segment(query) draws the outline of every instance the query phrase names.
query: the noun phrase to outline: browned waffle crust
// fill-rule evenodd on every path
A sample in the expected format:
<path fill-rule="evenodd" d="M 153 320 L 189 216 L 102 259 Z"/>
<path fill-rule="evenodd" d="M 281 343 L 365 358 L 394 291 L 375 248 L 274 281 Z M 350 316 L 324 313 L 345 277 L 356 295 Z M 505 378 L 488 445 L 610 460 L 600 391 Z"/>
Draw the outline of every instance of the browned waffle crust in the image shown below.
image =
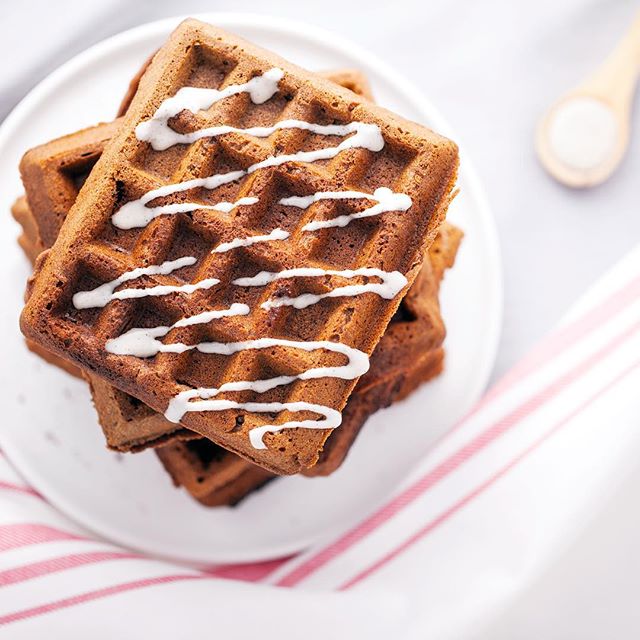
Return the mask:
<path fill-rule="evenodd" d="M 371 369 L 358 382 L 343 412 L 343 424 L 326 442 L 318 463 L 310 469 L 305 471 L 305 475 L 328 475 L 340 466 L 369 415 L 381 408 L 405 397 L 419 385 L 440 373 L 444 357 L 443 342 L 446 331 L 439 312 L 438 289 L 445 270 L 453 265 L 462 234 L 455 226 L 444 224 L 432 246 L 419 275 L 403 300 L 371 358 Z M 176 432 L 174 425 L 133 397 L 120 391 L 95 376 L 88 376 L 96 408 L 108 442 L 131 442 L 136 434 L 145 434 L 147 441 L 157 444 L 173 439 L 173 443 L 158 448 L 156 452 L 176 484 L 184 486 L 196 499 L 208 506 L 235 503 L 248 492 L 262 485 L 272 475 L 206 439 L 198 439 L 188 444 L 175 441 L 193 438 L 195 434 L 185 429 Z M 49 361 L 66 369 L 67 362 L 42 350 L 37 353 Z M 24 230 L 28 241 L 28 229 L 38 228 L 29 224 Z"/>
<path fill-rule="evenodd" d="M 249 494 L 277 476 L 265 469 L 229 452 L 206 439 L 202 438 L 186 442 L 175 442 L 157 449 L 156 453 L 176 486 L 185 488 L 191 496 L 206 506 L 234 505 Z"/>
<path fill-rule="evenodd" d="M 12 215 L 22 228 L 22 232 L 18 239 L 18 243 L 30 261 L 34 263 L 39 254 L 45 249 L 45 247 L 39 237 L 38 222 L 34 216 L 28 204 L 26 196 L 21 196 L 13 204 L 11 210 Z"/>
<path fill-rule="evenodd" d="M 419 385 L 441 373 L 444 357 L 443 342 L 445 333 L 437 301 L 437 291 L 445 269 L 453 265 L 462 234 L 458 229 L 445 224 L 430 250 L 429 257 L 410 291 L 401 304 L 374 353 L 370 371 L 358 382 L 343 412 L 343 424 L 328 439 L 317 464 L 303 473 L 310 476 L 329 475 L 341 465 L 362 427 L 370 415 L 379 409 L 405 397 Z M 222 449 L 207 439 L 199 439 L 188 442 L 175 442 L 157 449 L 157 454 L 177 486 L 183 486 L 192 496 L 205 505 L 233 504 L 275 476 L 263 469 Z M 408 362 L 395 355 L 396 348 L 407 358 Z M 428 344 L 427 352 L 421 351 Z"/>
<path fill-rule="evenodd" d="M 30 150 L 21 163 L 20 169 L 29 209 L 35 214 L 35 228 L 33 237 L 41 250 L 51 247 L 57 238 L 66 216 L 76 200 L 81 187 L 102 153 L 106 144 L 120 128 L 121 119 L 110 123 L 105 123 L 62 137 Z"/>
<path fill-rule="evenodd" d="M 175 338 L 190 344 L 205 340 L 228 342 L 268 335 L 287 339 L 343 341 L 370 354 L 400 302 L 371 296 L 334 300 L 299 311 L 284 307 L 261 312 L 256 304 L 278 294 L 324 293 L 341 283 L 299 280 L 248 291 L 225 285 L 203 294 L 166 296 L 161 300 L 111 303 L 101 311 L 76 311 L 70 300 L 73 293 L 115 278 L 135 267 L 185 255 L 197 256 L 197 264 L 168 276 L 141 278 L 137 284 L 185 284 L 213 276 L 228 284 L 233 278 L 302 265 L 338 269 L 366 266 L 401 271 L 413 282 L 424 248 L 434 237 L 448 203 L 457 168 L 456 146 L 426 129 L 403 120 L 276 57 L 212 27 L 190 20 L 182 24 L 154 59 L 146 73 L 121 128 L 90 175 L 38 280 L 21 319 L 26 336 L 106 379 L 161 412 L 178 392 L 191 387 L 216 387 L 229 380 L 291 374 L 314 366 L 338 364 L 337 358 L 278 347 L 267 353 L 245 352 L 233 357 L 213 357 L 194 352 L 145 360 L 108 354 L 103 345 L 140 317 L 151 325 L 173 324 L 177 319 L 242 300 L 256 310 L 246 319 L 229 318 L 209 326 L 190 327 L 175 333 Z M 279 93 L 264 106 L 249 105 L 243 95 L 218 103 L 204 115 L 181 114 L 174 126 L 186 130 L 223 122 L 245 127 L 294 117 L 318 123 L 364 121 L 379 125 L 386 143 L 379 154 L 352 148 L 326 164 L 288 164 L 254 174 L 217 192 L 214 201 L 233 201 L 244 195 L 260 197 L 264 205 L 237 210 L 237 214 L 160 217 L 142 231 L 119 231 L 110 225 L 110 216 L 123 203 L 159 185 L 245 167 L 270 156 L 325 147 L 326 139 L 298 131 L 281 131 L 266 142 L 236 133 L 159 153 L 133 137 L 134 126 L 151 116 L 162 100 L 184 85 L 217 86 L 243 82 L 276 66 L 285 70 Z M 218 242 L 271 230 L 278 214 L 284 217 L 279 196 L 342 188 L 371 191 L 381 184 L 410 195 L 414 205 L 401 216 L 381 216 L 373 222 L 349 225 L 342 234 L 299 234 L 303 216 L 289 214 L 276 222 L 287 225 L 293 236 L 281 247 L 256 245 L 220 259 L 208 254 Z M 182 420 L 185 426 L 276 472 L 293 473 L 314 464 L 330 431 L 296 429 L 265 435 L 266 450 L 255 449 L 247 438 L 250 429 L 273 421 L 269 416 L 236 411 L 188 413 Z M 239 401 L 286 402 L 309 399 L 334 409 L 342 409 L 356 381 L 326 379 L 301 381 L 256 397 L 253 393 L 236 394 Z M 336 216 L 334 207 L 317 207 L 306 214 Z M 209 192 L 188 195 L 211 204 Z M 280 421 L 310 416 L 281 414 Z"/>
<path fill-rule="evenodd" d="M 112 123 L 96 125 L 62 137 L 30 150 L 25 156 L 21 165 L 22 177 L 27 197 L 18 198 L 12 209 L 13 216 L 23 228 L 19 243 L 32 262 L 45 249 L 52 245 L 70 208 L 74 202 L 82 185 L 102 153 L 106 144 L 120 125 L 121 119 Z M 118 452 L 137 451 L 169 442 L 175 439 L 183 440 L 200 437 L 195 433 L 177 426 L 132 396 L 120 391 L 95 375 L 85 374 L 90 386 L 93 399 L 108 446 Z M 345 69 L 321 73 L 325 77 L 372 100 L 371 90 L 365 75 L 357 70 Z M 27 341 L 29 348 L 48 361 L 79 377 L 80 371 L 67 361 L 45 350 L 31 341 Z M 150 57 L 132 81 L 120 111 L 126 110 L 149 63 Z"/>
<path fill-rule="evenodd" d="M 369 82 L 365 74 L 357 69 L 346 69 L 340 69 L 320 72 L 319 75 L 339 85 L 352 91 L 358 95 L 369 100 L 373 100 L 373 96 Z M 117 116 L 120 117 L 124 115 L 128 109 L 138 89 L 142 77 L 148 68 L 155 54 L 155 52 L 146 60 L 130 82 L 124 97 L 118 109 Z"/>
<path fill-rule="evenodd" d="M 340 466 L 368 417 L 380 409 L 406 397 L 421 384 L 438 375 L 442 370 L 444 359 L 444 350 L 442 346 L 446 333 L 439 306 L 439 289 L 445 270 L 453 266 L 463 232 L 452 225 L 444 223 L 430 250 L 419 275 L 403 300 L 371 358 L 370 370 L 359 380 L 343 412 L 343 423 L 327 440 L 316 465 L 302 472 L 307 476 L 330 475 Z"/>
<path fill-rule="evenodd" d="M 445 268 L 452 266 L 461 234 L 456 228 L 445 224 L 440 230 L 418 277 L 405 297 L 373 354 L 370 371 L 359 381 L 344 410 L 342 427 L 333 433 L 326 443 L 318 463 L 305 473 L 309 475 L 328 475 L 341 464 L 355 438 L 371 413 L 405 396 L 421 383 L 435 376 L 441 371 L 444 353 L 441 346 L 445 332 L 439 313 L 438 286 Z M 108 444 L 118 450 L 132 450 L 173 440 L 173 443 L 157 448 L 156 452 L 177 486 L 182 486 L 199 501 L 208 506 L 233 504 L 273 476 L 269 473 L 205 439 L 199 439 L 187 444 L 175 441 L 197 437 L 192 431 L 180 429 L 134 397 L 124 393 L 95 376 L 88 376 L 94 401 Z M 38 227 L 48 228 L 63 221 L 64 211 L 56 204 L 57 198 L 64 198 L 63 202 L 72 201 L 82 183 L 100 155 L 105 137 L 99 132 L 84 130 L 63 138 L 65 144 L 56 141 L 28 153 L 24 164 L 30 169 L 25 176 L 25 186 L 33 193 L 34 181 L 41 189 L 35 199 L 36 209 L 30 210 L 24 197 L 17 199 L 13 209 L 14 216 L 24 229 L 19 242 L 32 261 L 44 246 L 39 237 Z M 355 69 L 323 73 L 328 78 L 372 98 L 366 77 Z M 67 362 L 36 346 L 36 353 L 50 362 L 78 374 L 78 370 Z M 74 167 L 75 180 L 71 184 L 65 180 L 68 165 Z M 47 153 L 47 149 L 55 150 L 55 158 Z"/>

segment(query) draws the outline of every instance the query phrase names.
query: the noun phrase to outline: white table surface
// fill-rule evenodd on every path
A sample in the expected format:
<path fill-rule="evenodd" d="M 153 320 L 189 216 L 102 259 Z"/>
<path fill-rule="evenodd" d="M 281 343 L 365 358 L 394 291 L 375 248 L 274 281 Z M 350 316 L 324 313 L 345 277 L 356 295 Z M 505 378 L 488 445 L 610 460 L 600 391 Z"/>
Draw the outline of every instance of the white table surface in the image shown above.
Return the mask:
<path fill-rule="evenodd" d="M 423 90 L 451 123 L 484 182 L 499 228 L 505 272 L 505 314 L 504 329 L 494 376 L 500 375 L 560 318 L 571 303 L 604 271 L 639 241 L 640 227 L 637 177 L 640 173 L 640 132 L 633 137 L 629 153 L 618 173 L 607 184 L 586 192 L 570 191 L 553 182 L 536 163 L 532 142 L 536 121 L 545 108 L 567 88 L 580 80 L 603 58 L 628 25 L 639 3 L 622 0 L 539 0 L 525 3 L 512 0 L 397 0 L 391 2 L 316 0 L 243 0 L 242 4 L 207 0 L 92 0 L 24 0 L 0 5 L 0 58 L 4 61 L 0 78 L 0 121 L 33 85 L 64 61 L 95 42 L 124 29 L 164 16 L 205 11 L 249 11 L 303 20 L 336 31 L 382 56 Z M 523 594 L 514 594 L 514 605 L 488 629 L 478 629 L 477 638 L 577 638 L 636 638 L 640 621 L 640 608 L 635 597 L 640 587 L 640 554 L 633 552 L 640 528 L 638 504 L 639 476 L 621 484 L 618 497 L 596 522 L 585 524 L 585 534 L 557 563 L 553 571 Z M 636 104 L 634 120 L 640 124 L 640 105 Z"/>

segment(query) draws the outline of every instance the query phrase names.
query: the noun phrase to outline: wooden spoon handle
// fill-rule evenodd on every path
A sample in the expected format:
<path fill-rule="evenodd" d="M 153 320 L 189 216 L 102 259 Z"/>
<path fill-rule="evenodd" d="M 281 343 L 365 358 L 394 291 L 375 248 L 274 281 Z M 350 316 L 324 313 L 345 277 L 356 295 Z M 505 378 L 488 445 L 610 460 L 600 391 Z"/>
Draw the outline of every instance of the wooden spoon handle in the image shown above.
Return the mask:
<path fill-rule="evenodd" d="M 630 28 L 622 38 L 616 47 L 605 60 L 579 88 L 577 92 L 595 95 L 621 113 L 628 113 L 630 109 L 640 68 L 640 11 L 636 16 Z"/>
<path fill-rule="evenodd" d="M 630 28 L 613 51 L 580 88 L 581 92 L 585 92 L 598 97 L 609 104 L 615 109 L 626 112 L 630 109 L 640 68 L 640 12 L 635 18 Z"/>

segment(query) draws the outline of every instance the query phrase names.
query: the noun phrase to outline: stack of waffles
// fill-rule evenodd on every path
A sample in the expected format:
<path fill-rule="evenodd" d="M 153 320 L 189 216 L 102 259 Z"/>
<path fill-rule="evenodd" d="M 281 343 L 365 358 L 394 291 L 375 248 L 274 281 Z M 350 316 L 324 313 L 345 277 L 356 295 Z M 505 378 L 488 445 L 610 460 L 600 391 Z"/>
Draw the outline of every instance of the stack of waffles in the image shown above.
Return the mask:
<path fill-rule="evenodd" d="M 153 449 L 175 483 L 206 506 L 231 505 L 278 475 L 328 476 L 340 466 L 370 414 L 404 398 L 443 369 L 445 330 L 438 303 L 439 282 L 454 260 L 462 232 L 444 221 L 457 174 L 457 148 L 451 141 L 375 105 L 366 80 L 358 71 L 313 74 L 234 36 L 196 20 L 186 20 L 134 78 L 116 120 L 51 141 L 27 152 L 20 166 L 25 192 L 12 209 L 23 230 L 18 242 L 34 266 L 20 323 L 31 351 L 88 382 L 108 447 L 121 453 Z"/>

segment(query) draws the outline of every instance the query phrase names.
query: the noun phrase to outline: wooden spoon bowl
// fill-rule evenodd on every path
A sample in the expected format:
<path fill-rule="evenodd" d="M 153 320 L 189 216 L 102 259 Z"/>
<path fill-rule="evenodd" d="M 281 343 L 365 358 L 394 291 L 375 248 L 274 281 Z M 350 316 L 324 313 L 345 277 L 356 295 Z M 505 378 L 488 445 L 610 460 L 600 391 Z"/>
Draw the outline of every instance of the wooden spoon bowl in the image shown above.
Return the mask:
<path fill-rule="evenodd" d="M 580 85 L 567 93 L 551 107 L 541 120 L 537 129 L 535 145 L 540 162 L 549 173 L 563 184 L 576 188 L 592 187 L 607 180 L 622 161 L 628 146 L 631 131 L 630 120 L 631 109 L 640 67 L 640 14 L 638 14 L 629 30 L 606 60 Z M 574 147 L 564 149 L 559 146 L 560 142 Z M 591 141 L 581 136 L 595 136 Z M 560 131 L 559 127 L 565 127 L 571 131 Z"/>

